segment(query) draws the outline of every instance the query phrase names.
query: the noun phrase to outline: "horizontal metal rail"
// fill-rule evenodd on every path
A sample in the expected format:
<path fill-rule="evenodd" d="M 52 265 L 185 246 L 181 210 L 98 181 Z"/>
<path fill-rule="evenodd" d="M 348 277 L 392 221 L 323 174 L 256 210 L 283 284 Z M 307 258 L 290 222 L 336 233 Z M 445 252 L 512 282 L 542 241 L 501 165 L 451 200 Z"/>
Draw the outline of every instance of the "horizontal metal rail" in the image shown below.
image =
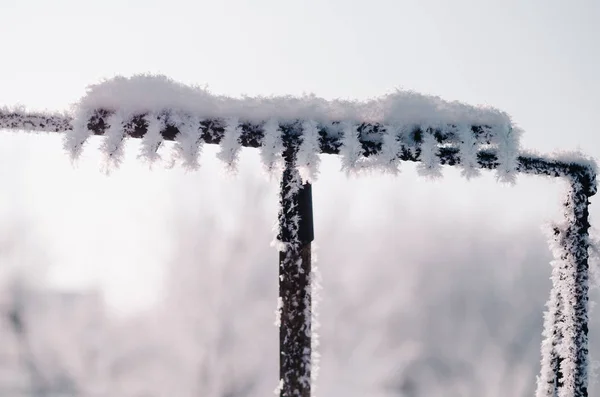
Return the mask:
<path fill-rule="evenodd" d="M 590 183 L 587 194 L 591 196 L 596 193 L 595 182 L 596 177 L 594 167 L 577 162 L 572 162 L 535 155 L 522 154 L 518 158 L 517 171 L 522 173 L 558 177 L 567 177 L 571 175 L 585 176 Z M 0 109 L 0 129 L 21 130 L 47 132 L 65 132 L 73 129 L 73 118 L 68 115 L 18 112 Z M 377 155 L 382 147 L 382 137 L 385 126 L 379 124 L 363 123 L 358 126 L 359 137 L 365 157 Z M 204 142 L 210 144 L 219 144 L 224 134 L 225 121 L 221 119 L 207 119 L 200 122 L 201 137 Z M 240 142 L 242 146 L 256 148 L 261 146 L 263 135 L 262 125 L 242 122 Z M 341 146 L 341 136 L 338 131 L 321 127 L 320 132 L 320 144 L 321 154 L 338 154 Z M 448 145 L 439 147 L 438 156 L 442 165 L 460 165 L 460 155 L 458 147 Z M 87 127 L 96 135 L 103 135 L 108 127 L 106 120 L 110 113 L 99 109 L 90 119 Z M 148 129 L 143 115 L 132 117 L 126 130 L 127 136 L 133 138 L 142 138 Z M 485 169 L 496 169 L 499 164 L 494 149 L 482 149 L 477 154 L 479 166 Z M 420 149 L 405 144 L 398 154 L 398 160 L 414 162 L 420 161 Z M 161 133 L 164 140 L 174 141 L 179 132 L 177 126 L 167 123 L 165 128 Z M 282 124 L 282 131 L 292 133 L 299 130 L 296 124 L 301 122 Z M 474 133 L 485 139 L 485 126 L 471 126 Z M 416 127 L 411 133 L 412 138 L 417 144 L 423 131 Z M 442 145 L 450 138 L 438 131 L 437 138 Z"/>

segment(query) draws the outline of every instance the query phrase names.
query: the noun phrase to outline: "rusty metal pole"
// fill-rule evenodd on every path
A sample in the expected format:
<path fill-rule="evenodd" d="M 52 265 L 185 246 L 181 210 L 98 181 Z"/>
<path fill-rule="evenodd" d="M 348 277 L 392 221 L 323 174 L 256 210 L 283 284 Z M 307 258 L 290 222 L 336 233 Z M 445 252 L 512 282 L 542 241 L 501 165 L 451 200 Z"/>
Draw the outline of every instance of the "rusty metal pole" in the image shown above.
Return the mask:
<path fill-rule="evenodd" d="M 284 154 L 285 168 L 281 182 L 279 224 L 279 239 L 283 244 L 279 254 L 280 331 L 280 397 L 310 397 L 311 391 L 311 284 L 310 280 L 311 270 L 311 243 L 314 238 L 312 203 L 312 189 L 309 183 L 302 184 L 295 162 L 298 143 L 296 137 L 289 137 L 283 140 L 286 146 Z"/>

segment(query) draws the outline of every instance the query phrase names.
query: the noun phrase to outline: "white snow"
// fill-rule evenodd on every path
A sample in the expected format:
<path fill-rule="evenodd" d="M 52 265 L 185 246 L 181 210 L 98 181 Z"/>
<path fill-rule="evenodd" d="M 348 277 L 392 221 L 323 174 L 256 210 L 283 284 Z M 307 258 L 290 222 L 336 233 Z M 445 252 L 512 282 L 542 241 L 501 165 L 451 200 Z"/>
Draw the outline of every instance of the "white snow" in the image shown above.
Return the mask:
<path fill-rule="evenodd" d="M 491 144 L 497 148 L 500 165 L 498 169 L 499 178 L 510 180 L 516 171 L 520 131 L 505 113 L 493 108 L 472 106 L 455 101 L 445 101 L 438 97 L 419 94 L 411 91 L 398 91 L 365 101 L 327 100 L 311 95 L 296 97 L 289 96 L 251 97 L 236 98 L 213 94 L 203 87 L 184 85 L 165 76 L 144 74 L 130 77 L 116 77 L 88 87 L 87 94 L 76 104 L 75 129 L 67 134 L 65 145 L 76 158 L 88 136 L 79 117 L 88 117 L 91 111 L 102 109 L 112 112 L 119 111 L 126 120 L 136 115 L 149 114 L 166 114 L 170 119 L 196 118 L 194 123 L 178 123 L 186 130 L 177 137 L 176 154 L 191 168 L 195 168 L 201 143 L 198 137 L 199 119 L 228 119 L 225 135 L 221 141 L 222 148 L 219 156 L 231 170 L 235 170 L 240 146 L 241 128 L 231 126 L 231 122 L 264 124 L 266 129 L 261 149 L 261 156 L 267 170 L 280 169 L 282 151 L 280 123 L 303 121 L 303 132 L 297 157 L 297 166 L 304 182 L 314 180 L 318 172 L 320 146 L 319 125 L 329 134 L 338 134 L 333 122 L 343 125 L 342 145 L 340 151 L 344 171 L 351 173 L 368 168 L 383 168 L 396 174 L 398 165 L 397 156 L 403 144 L 412 150 L 417 149 L 408 134 L 415 129 L 439 130 L 446 138 L 447 143 L 460 147 L 464 176 L 469 177 L 477 175 L 477 151 L 481 145 Z M 364 161 L 360 134 L 357 129 L 361 123 L 379 123 L 395 134 L 383 133 L 381 137 L 382 149 L 375 160 Z M 425 133 L 422 149 L 423 172 L 431 176 L 440 174 L 436 156 L 438 143 Z M 157 158 L 155 148 L 161 142 L 155 128 L 145 142 L 143 156 L 153 161 Z M 469 131 L 469 137 L 459 132 L 469 130 L 472 125 L 483 126 L 486 132 L 477 136 Z"/>
<path fill-rule="evenodd" d="M 296 162 L 304 182 L 314 180 L 318 173 L 320 146 L 326 144 L 329 150 L 336 147 L 340 137 L 339 124 L 357 126 L 363 123 L 376 123 L 381 127 L 379 136 L 368 133 L 358 135 L 359 144 L 369 140 L 382 146 L 375 159 L 355 159 L 360 150 L 354 133 L 346 137 L 346 172 L 382 168 L 397 173 L 396 152 L 422 153 L 420 172 L 429 175 L 439 175 L 439 168 L 434 162 L 440 145 L 458 147 L 464 176 L 471 177 L 477 174 L 476 156 L 480 149 L 494 150 L 498 158 L 497 175 L 501 181 L 514 182 L 519 155 L 525 155 L 518 144 L 522 131 L 514 124 L 506 113 L 491 107 L 474 106 L 408 91 L 396 91 L 389 94 L 363 101 L 339 100 L 325 100 L 314 95 L 245 97 L 236 98 L 213 94 L 203 87 L 185 85 L 161 75 L 142 74 L 129 77 L 117 77 L 89 86 L 86 95 L 75 104 L 70 114 L 30 112 L 22 108 L 0 108 L 0 128 L 31 131 L 66 131 L 64 146 L 74 160 L 79 156 L 86 141 L 93 133 L 86 128 L 91 115 L 100 108 L 112 113 L 118 110 L 125 122 L 136 116 L 151 114 L 165 115 L 168 121 L 180 130 L 176 138 L 175 155 L 188 168 L 197 168 L 202 145 L 200 121 L 208 119 L 236 119 L 240 122 L 260 125 L 275 118 L 282 124 L 303 121 L 303 133 Z M 228 164 L 234 165 L 238 150 L 238 139 L 225 138 L 221 143 L 229 146 L 220 154 Z M 412 132 L 429 128 L 444 138 L 440 144 L 425 136 L 422 146 L 412 139 Z M 143 157 L 155 158 L 154 149 L 161 139 L 155 134 L 150 134 L 146 139 Z M 581 164 L 595 170 L 595 163 L 578 155 L 570 159 L 558 160 Z M 469 126 L 479 126 L 482 132 L 469 137 L 461 136 Z M 268 156 L 278 158 L 277 148 L 273 147 Z M 398 131 L 396 139 L 388 134 L 386 130 Z M 112 144 L 122 141 L 117 132 L 111 131 L 117 138 Z M 263 149 L 277 141 L 267 144 L 263 143 Z"/>
<path fill-rule="evenodd" d="M 276 117 L 281 121 L 308 120 L 324 123 L 341 120 L 389 124 L 442 126 L 448 124 L 487 125 L 493 128 L 511 125 L 510 117 L 505 113 L 490 107 L 477 107 L 454 101 L 445 101 L 438 97 L 425 95 L 410 91 L 396 91 L 390 94 L 362 102 L 345 100 L 336 100 L 328 101 L 311 94 L 299 97 L 285 96 L 235 98 L 211 94 L 206 88 L 185 85 L 162 75 L 141 74 L 130 77 L 116 77 L 88 87 L 87 93 L 76 106 L 80 109 L 104 109 L 112 111 L 119 110 L 127 114 L 141 114 L 151 112 L 178 111 L 194 114 L 202 118 L 227 118 L 236 117 L 243 121 L 261 122 Z"/>

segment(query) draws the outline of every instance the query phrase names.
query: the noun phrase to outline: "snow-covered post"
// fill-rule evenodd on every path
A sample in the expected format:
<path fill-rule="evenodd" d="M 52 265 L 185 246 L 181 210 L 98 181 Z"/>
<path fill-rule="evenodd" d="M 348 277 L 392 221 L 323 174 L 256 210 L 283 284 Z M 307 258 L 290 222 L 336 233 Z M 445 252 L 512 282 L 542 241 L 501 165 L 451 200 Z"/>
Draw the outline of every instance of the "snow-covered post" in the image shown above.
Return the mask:
<path fill-rule="evenodd" d="M 558 395 L 558 389 L 562 384 L 561 359 L 558 354 L 558 348 L 563 339 L 563 327 L 564 319 L 563 300 L 560 288 L 564 278 L 564 273 L 560 262 L 552 261 L 552 288 L 550 292 L 550 297 L 547 303 L 547 310 L 544 315 L 544 329 L 542 335 L 544 339 L 542 343 L 541 352 L 542 350 L 541 373 L 538 379 L 538 384 L 536 397 L 554 397 Z M 550 244 L 552 248 L 560 250 L 561 244 L 561 231 L 560 227 L 554 226 L 551 231 Z"/>
<path fill-rule="evenodd" d="M 560 224 L 554 225 L 550 243 L 555 259 L 552 263 L 552 280 L 553 286 L 547 306 L 548 310 L 545 315 L 544 338 L 542 345 L 542 372 L 538 381 L 537 397 L 588 397 L 588 359 L 589 253 L 589 199 L 595 192 L 595 173 L 592 168 L 572 165 L 556 170 L 570 183 L 563 204 L 565 218 Z"/>
<path fill-rule="evenodd" d="M 296 157 L 299 145 L 299 127 L 295 124 L 290 126 L 282 126 L 284 149 L 283 155 L 285 166 L 281 180 L 279 220 L 279 286 L 280 381 L 279 392 L 281 397 L 310 397 L 311 393 L 311 296 L 310 292 L 311 258 L 311 243 L 314 237 L 312 209 L 312 189 L 310 183 L 303 183 L 296 164 Z"/>
<path fill-rule="evenodd" d="M 564 313 L 564 323 L 562 345 L 559 350 L 559 360 L 560 366 L 556 381 L 559 386 L 559 397 L 588 397 L 588 345 L 589 267 L 588 260 L 589 238 L 588 231 L 590 227 L 589 219 L 589 199 L 592 183 L 587 173 L 574 173 L 568 176 L 571 183 L 564 205 L 566 222 L 565 227 L 561 232 L 563 251 L 560 258 L 564 264 L 560 269 L 564 271 L 561 296 L 562 309 Z"/>

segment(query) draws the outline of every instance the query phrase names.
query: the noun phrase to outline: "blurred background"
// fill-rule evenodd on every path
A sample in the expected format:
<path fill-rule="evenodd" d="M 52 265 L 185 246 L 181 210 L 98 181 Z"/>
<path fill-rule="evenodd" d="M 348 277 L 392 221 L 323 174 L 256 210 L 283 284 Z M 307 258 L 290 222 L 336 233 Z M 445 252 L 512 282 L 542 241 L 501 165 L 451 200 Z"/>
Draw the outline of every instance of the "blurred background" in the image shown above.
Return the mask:
<path fill-rule="evenodd" d="M 61 136 L 1 131 L 0 144 L 0 396 L 244 397 L 272 395 L 278 381 L 278 332 L 274 324 L 277 299 L 277 252 L 272 246 L 277 211 L 277 184 L 263 175 L 257 151 L 243 150 L 239 176 L 229 176 L 214 156 L 218 148 L 205 146 L 197 173 L 168 168 L 170 145 L 161 150 L 165 161 L 150 168 L 137 160 L 138 142 L 128 141 L 125 165 L 107 177 L 100 170 L 99 139 L 92 139 L 75 168 L 62 150 Z M 523 146 L 545 152 L 580 149 L 597 159 L 600 155 L 596 117 L 600 88 L 599 3 L 593 0 L 559 1 L 396 0 L 283 2 L 274 0 L 150 1 L 0 0 L 0 36 L 4 38 L 0 66 L 0 104 L 64 110 L 84 94 L 86 85 L 117 74 L 162 73 L 184 83 L 207 84 L 215 94 L 254 95 L 315 93 L 325 98 L 370 98 L 400 87 L 470 103 L 492 105 L 508 112 L 525 131 Z M 532 396 L 539 367 L 542 317 L 550 286 L 550 254 L 541 226 L 561 217 L 562 181 L 520 176 L 515 187 L 497 183 L 492 172 L 467 182 L 456 170 L 446 169 L 441 181 L 419 179 L 412 164 L 402 164 L 400 176 L 345 177 L 335 156 L 323 156 L 320 177 L 313 187 L 318 265 L 323 289 L 319 308 L 321 365 L 316 394 L 320 396 L 485 397 Z M 600 355 L 600 323 L 593 311 L 590 335 L 592 360 Z M 596 197 L 592 199 L 592 225 L 600 220 Z M 593 383 L 590 394 L 600 391 Z"/>

